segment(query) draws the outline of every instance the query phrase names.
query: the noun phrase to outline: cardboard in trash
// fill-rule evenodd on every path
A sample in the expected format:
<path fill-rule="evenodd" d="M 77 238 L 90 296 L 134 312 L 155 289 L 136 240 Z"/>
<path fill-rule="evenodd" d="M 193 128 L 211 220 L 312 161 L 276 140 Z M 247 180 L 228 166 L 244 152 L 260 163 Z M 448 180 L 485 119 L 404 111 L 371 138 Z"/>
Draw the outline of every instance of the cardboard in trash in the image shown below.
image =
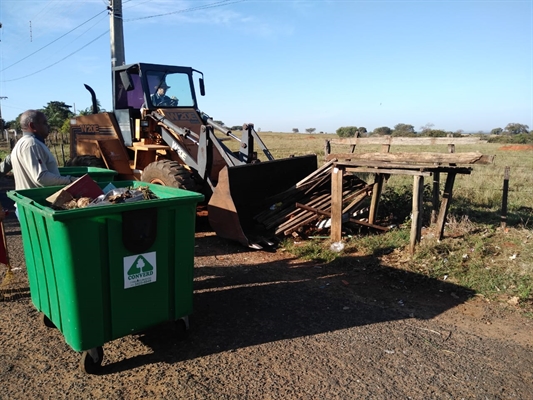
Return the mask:
<path fill-rule="evenodd" d="M 88 197 L 94 199 L 103 194 L 102 190 L 94 180 L 87 174 L 85 174 L 74 182 L 66 186 L 45 199 L 53 206 L 59 207 L 75 198 Z"/>

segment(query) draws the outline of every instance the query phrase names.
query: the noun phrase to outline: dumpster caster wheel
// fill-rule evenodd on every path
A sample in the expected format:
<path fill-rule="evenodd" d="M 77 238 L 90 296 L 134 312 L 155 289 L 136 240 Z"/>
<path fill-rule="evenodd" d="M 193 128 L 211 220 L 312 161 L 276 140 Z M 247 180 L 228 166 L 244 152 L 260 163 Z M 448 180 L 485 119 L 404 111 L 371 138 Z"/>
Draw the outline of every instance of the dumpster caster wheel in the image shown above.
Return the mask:
<path fill-rule="evenodd" d="M 178 341 L 182 341 L 187 339 L 188 338 L 189 328 L 189 321 L 187 316 L 175 321 L 175 327 L 176 337 Z"/>
<path fill-rule="evenodd" d="M 41 314 L 42 323 L 48 328 L 57 328 L 53 322 L 44 314 Z"/>
<path fill-rule="evenodd" d="M 95 374 L 100 370 L 103 359 L 103 348 L 100 346 L 83 352 L 80 362 L 80 368 L 82 372 L 89 374 Z"/>

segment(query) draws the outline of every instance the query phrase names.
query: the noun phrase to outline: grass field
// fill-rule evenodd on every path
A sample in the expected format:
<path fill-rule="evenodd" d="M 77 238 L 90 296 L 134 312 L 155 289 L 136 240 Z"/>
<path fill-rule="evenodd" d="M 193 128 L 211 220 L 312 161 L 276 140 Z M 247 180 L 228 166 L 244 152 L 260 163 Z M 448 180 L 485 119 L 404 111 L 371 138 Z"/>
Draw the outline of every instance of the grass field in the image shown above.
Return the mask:
<path fill-rule="evenodd" d="M 385 234 L 373 235 L 366 234 L 347 236 L 345 250 L 341 254 L 330 251 L 328 240 L 316 240 L 303 243 L 292 240 L 285 240 L 285 248 L 301 257 L 328 262 L 347 262 L 343 254 L 382 257 L 399 268 L 422 274 L 437 279 L 448 280 L 474 290 L 489 299 L 498 299 L 514 305 L 519 304 L 532 316 L 533 290 L 533 145 L 511 145 L 486 143 L 481 145 L 456 146 L 455 152 L 467 152 L 478 151 L 486 155 L 495 155 L 494 163 L 489 165 L 474 165 L 472 175 L 457 175 L 444 239 L 440 242 L 429 226 L 425 231 L 425 235 L 414 256 L 409 256 L 406 251 L 409 240 L 410 221 L 409 217 L 396 229 Z M 275 157 L 316 153 L 319 157 L 319 165 L 324 161 L 324 145 L 326 139 L 337 138 L 333 135 L 285 134 L 263 133 L 262 138 Z M 392 207 L 410 210 L 412 177 L 394 176 L 388 180 L 382 199 L 383 208 Z M 506 229 L 500 228 L 504 173 L 506 167 L 510 168 L 508 203 L 508 216 Z M 391 146 L 391 152 L 447 152 L 447 146 Z M 355 152 L 378 152 L 380 147 L 360 146 Z M 346 147 L 332 146 L 331 153 L 349 152 Z M 426 194 L 431 192 L 427 183 Z M 429 206 L 424 213 L 429 214 Z M 441 190 L 444 183 L 441 177 Z"/>

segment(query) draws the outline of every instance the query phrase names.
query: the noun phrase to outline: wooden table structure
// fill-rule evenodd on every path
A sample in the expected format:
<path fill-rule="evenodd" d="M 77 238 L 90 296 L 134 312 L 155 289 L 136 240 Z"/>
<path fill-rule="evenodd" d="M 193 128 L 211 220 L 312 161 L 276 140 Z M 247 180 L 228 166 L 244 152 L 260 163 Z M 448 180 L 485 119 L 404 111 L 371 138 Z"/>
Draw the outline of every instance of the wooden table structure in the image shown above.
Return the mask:
<path fill-rule="evenodd" d="M 409 251 L 414 254 L 416 244 L 420 242 L 421 237 L 423 206 L 423 190 L 425 177 L 433 177 L 432 198 L 432 223 L 436 223 L 439 240 L 442 239 L 447 215 L 453 192 L 453 188 L 457 174 L 470 174 L 473 169 L 467 165 L 478 164 L 488 164 L 493 162 L 494 156 L 489 156 L 476 152 L 455 153 L 455 143 L 461 142 L 470 144 L 481 141 L 477 138 L 467 138 L 463 140 L 459 138 L 402 138 L 383 137 L 379 138 L 362 138 L 342 139 L 343 144 L 352 144 L 352 152 L 357 144 L 362 144 L 368 139 L 370 144 L 382 144 L 382 152 L 374 153 L 353 153 L 329 154 L 326 146 L 326 160 L 333 162 L 331 181 L 331 240 L 336 243 L 342 239 L 342 196 L 343 190 L 342 177 L 347 173 L 371 173 L 375 175 L 372 193 L 368 224 L 375 224 L 379 202 L 385 179 L 392 175 L 406 175 L 413 176 L 413 189 L 412 220 Z M 389 153 L 390 147 L 396 140 L 403 145 L 411 143 L 416 145 L 431 144 L 447 144 L 449 153 L 420 152 L 416 153 Z M 447 176 L 442 195 L 440 193 L 440 176 L 444 172 Z"/>

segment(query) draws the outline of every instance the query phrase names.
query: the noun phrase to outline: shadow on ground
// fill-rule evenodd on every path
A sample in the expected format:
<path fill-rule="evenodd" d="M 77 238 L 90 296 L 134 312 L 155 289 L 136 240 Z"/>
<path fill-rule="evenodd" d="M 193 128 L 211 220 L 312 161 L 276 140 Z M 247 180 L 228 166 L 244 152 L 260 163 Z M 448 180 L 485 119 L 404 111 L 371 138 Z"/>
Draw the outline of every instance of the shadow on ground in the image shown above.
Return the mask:
<path fill-rule="evenodd" d="M 136 336 L 153 350 L 152 354 L 138 356 L 112 364 L 105 365 L 102 370 L 103 375 L 131 369 L 149 363 L 165 362 L 171 364 L 185 360 L 275 341 L 301 337 L 383 322 L 412 318 L 430 319 L 464 302 L 475 293 L 462 287 L 409 272 L 380 265 L 375 258 L 347 257 L 326 266 L 303 262 L 294 264 L 294 260 L 285 260 L 245 266 L 205 266 L 195 269 L 194 313 L 191 317 L 191 328 L 187 340 L 178 342 L 176 330 L 172 323 L 165 323 Z"/>

